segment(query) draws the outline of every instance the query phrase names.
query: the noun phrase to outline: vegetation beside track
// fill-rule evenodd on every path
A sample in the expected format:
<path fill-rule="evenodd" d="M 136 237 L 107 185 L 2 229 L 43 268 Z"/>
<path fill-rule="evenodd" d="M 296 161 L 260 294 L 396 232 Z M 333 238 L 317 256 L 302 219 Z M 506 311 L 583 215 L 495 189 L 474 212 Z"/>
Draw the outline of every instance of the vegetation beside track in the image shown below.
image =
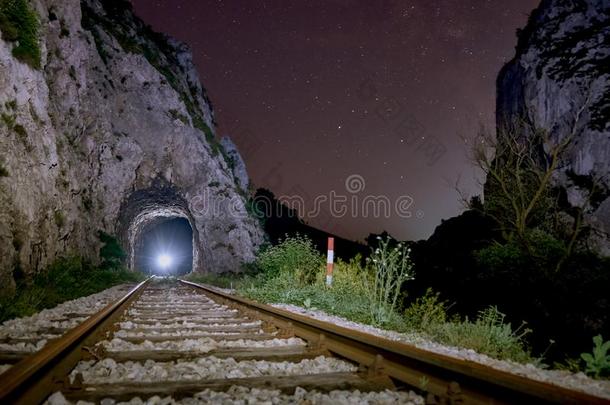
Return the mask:
<path fill-rule="evenodd" d="M 515 328 L 505 320 L 505 316 L 494 307 L 485 308 L 474 321 L 450 312 L 450 307 L 431 291 L 406 308 L 401 307 L 402 296 L 408 288 L 409 280 L 413 278 L 413 268 L 408 247 L 389 238 L 380 239 L 378 245 L 367 260 L 357 256 L 348 262 L 338 260 L 335 266 L 332 286 L 326 286 L 324 261 L 309 239 L 298 235 L 281 240 L 277 245 L 267 247 L 260 252 L 254 264 L 242 275 L 189 275 L 188 280 L 228 288 L 232 287 L 241 295 L 265 303 L 283 303 L 319 310 L 357 322 L 400 332 L 414 332 L 438 343 L 470 349 L 495 358 L 526 362 L 537 362 L 528 350 L 525 338 L 530 331 L 523 326 Z"/>
<path fill-rule="evenodd" d="M 0 322 L 14 318 L 28 316 L 47 308 L 51 308 L 63 302 L 96 293 L 119 284 L 141 281 L 144 277 L 141 273 L 129 271 L 121 263 L 124 253 L 114 238 L 105 234 L 99 234 L 104 246 L 100 250 L 101 265 L 96 265 L 78 256 L 71 256 L 58 259 L 46 269 L 33 277 L 29 277 L 16 269 L 15 273 L 17 282 L 16 290 L 13 295 L 0 299 Z"/>

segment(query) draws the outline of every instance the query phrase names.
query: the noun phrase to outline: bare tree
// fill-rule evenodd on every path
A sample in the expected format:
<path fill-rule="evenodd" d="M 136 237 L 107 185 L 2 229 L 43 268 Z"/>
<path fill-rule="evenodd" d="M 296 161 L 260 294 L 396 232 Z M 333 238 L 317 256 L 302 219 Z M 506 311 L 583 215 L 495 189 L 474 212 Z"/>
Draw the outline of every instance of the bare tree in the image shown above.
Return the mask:
<path fill-rule="evenodd" d="M 552 137 L 547 130 L 538 128 L 525 120 L 516 121 L 499 129 L 496 136 L 490 131 L 482 129 L 472 148 L 472 159 L 476 166 L 486 174 L 484 189 L 485 201 L 483 207 L 484 212 L 498 223 L 505 239 L 509 240 L 517 238 L 529 253 L 533 253 L 527 234 L 534 226 L 549 231 L 556 231 L 557 216 L 560 211 L 558 195 L 553 183 L 553 178 L 563 161 L 564 152 L 582 130 L 581 119 L 588 106 L 590 97 L 587 96 L 578 108 L 574 108 L 575 114 L 570 120 L 568 133 L 561 137 Z M 556 272 L 572 253 L 583 227 L 583 214 L 588 207 L 588 201 L 583 207 L 575 207 L 574 222 L 570 233 L 558 237 L 565 242 L 565 253 L 556 266 Z M 550 232 L 558 236 L 557 232 Z"/>

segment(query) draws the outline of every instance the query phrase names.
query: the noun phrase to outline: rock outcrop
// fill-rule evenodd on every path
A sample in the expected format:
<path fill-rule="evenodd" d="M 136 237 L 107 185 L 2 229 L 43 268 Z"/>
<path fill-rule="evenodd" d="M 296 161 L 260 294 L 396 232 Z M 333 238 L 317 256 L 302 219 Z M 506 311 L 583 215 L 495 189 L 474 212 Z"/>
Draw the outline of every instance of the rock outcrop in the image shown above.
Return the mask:
<path fill-rule="evenodd" d="M 586 207 L 585 220 L 594 229 L 589 241 L 593 247 L 610 256 L 609 234 L 610 230 L 610 3 L 606 0 L 543 0 L 539 7 L 533 12 L 526 28 L 519 32 L 519 41 L 515 58 L 503 68 L 498 79 L 497 119 L 499 128 L 503 129 L 521 119 L 538 128 L 547 129 L 552 143 L 569 141 L 559 169 L 555 173 L 555 184 L 566 189 L 568 203 L 575 207 Z"/>
<path fill-rule="evenodd" d="M 44 268 L 60 255 L 77 254 L 96 260 L 100 245 L 98 231 L 117 235 L 132 258 L 142 228 L 168 217 L 183 217 L 189 219 L 194 235 L 194 270 L 199 271 L 235 271 L 241 262 L 252 260 L 263 235 L 258 222 L 248 215 L 244 198 L 237 187 L 221 146 L 215 138 L 212 108 L 200 83 L 189 52 L 185 45 L 153 31 L 134 16 L 127 1 L 73 0 L 31 0 L 30 4 L 39 20 L 40 65 L 24 63 L 15 57 L 13 49 L 20 45 L 3 32 L 0 44 L 0 226 L 0 288 L 11 288 L 13 270 L 17 269 L 32 274 Z"/>
<path fill-rule="evenodd" d="M 221 137 L 220 143 L 226 153 L 229 161 L 229 165 L 231 168 L 237 184 L 240 186 L 243 191 L 247 191 L 249 187 L 250 182 L 245 163 L 235 144 L 233 142 L 228 136 Z"/>

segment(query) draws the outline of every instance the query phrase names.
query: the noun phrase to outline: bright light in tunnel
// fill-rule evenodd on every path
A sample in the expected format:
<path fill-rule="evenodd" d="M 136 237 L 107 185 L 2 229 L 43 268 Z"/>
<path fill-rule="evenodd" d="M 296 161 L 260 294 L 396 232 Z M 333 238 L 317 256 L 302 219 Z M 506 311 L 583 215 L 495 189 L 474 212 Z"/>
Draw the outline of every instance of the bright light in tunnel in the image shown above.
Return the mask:
<path fill-rule="evenodd" d="M 166 254 L 162 254 L 158 256 L 157 261 L 159 265 L 162 269 L 167 269 L 172 263 L 172 258 L 170 255 Z"/>

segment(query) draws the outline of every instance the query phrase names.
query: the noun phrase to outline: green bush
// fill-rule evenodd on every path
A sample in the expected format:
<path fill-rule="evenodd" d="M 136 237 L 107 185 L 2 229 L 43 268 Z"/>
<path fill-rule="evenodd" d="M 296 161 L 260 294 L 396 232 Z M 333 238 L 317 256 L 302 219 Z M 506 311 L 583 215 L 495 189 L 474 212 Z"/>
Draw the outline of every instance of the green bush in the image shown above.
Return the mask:
<path fill-rule="evenodd" d="M 439 343 L 462 348 L 471 349 L 475 351 L 501 360 L 508 359 L 519 362 L 529 362 L 533 360 L 526 346 L 524 338 L 531 331 L 522 325 L 514 331 L 510 323 L 505 323 L 505 315 L 492 306 L 480 312 L 475 322 L 471 322 L 467 319 L 463 321 L 454 320 L 440 324 L 433 325 L 426 333 Z"/>
<path fill-rule="evenodd" d="M 283 274 L 295 275 L 295 281 L 301 284 L 312 284 L 316 278 L 316 273 L 320 271 L 324 262 L 322 257 L 308 238 L 297 235 L 293 237 L 288 237 L 281 241 L 275 246 L 271 246 L 267 248 L 259 254 L 256 260 L 256 265 L 266 279 L 272 279 Z"/>
<path fill-rule="evenodd" d="M 447 322 L 447 313 L 448 307 L 445 302 L 440 300 L 439 293 L 435 293 L 430 289 L 428 289 L 424 296 L 417 298 L 414 303 L 405 310 L 404 315 L 405 321 L 408 327 L 414 330 L 424 332 L 429 331 Z"/>
<path fill-rule="evenodd" d="M 8 170 L 4 165 L 0 163 L 0 177 L 8 177 L 10 174 Z"/>
<path fill-rule="evenodd" d="M 604 342 L 601 335 L 598 335 L 593 338 L 594 345 L 592 353 L 585 353 L 581 354 L 581 358 L 584 360 L 586 365 L 585 372 L 597 378 L 610 375 L 610 341 Z"/>
<path fill-rule="evenodd" d="M 120 243 L 117 238 L 102 231 L 99 231 L 98 236 L 103 245 L 100 249 L 99 255 L 102 263 L 102 268 L 120 268 L 127 256 Z"/>
<path fill-rule="evenodd" d="M 379 242 L 377 248 L 372 251 L 372 254 L 368 261 L 371 265 L 373 272 L 372 277 L 365 277 L 363 278 L 367 284 L 366 292 L 371 302 L 370 309 L 372 318 L 375 324 L 381 325 L 387 323 L 396 310 L 403 282 L 414 279 L 413 264 L 409 257 L 410 253 L 410 249 L 401 242 L 397 243 L 388 236 L 384 239 L 378 238 Z"/>
<path fill-rule="evenodd" d="M 254 274 L 213 276 L 207 275 L 191 275 L 188 279 L 224 287 L 232 286 L 241 295 L 261 302 L 291 304 L 314 310 L 319 310 L 357 322 L 374 325 L 401 332 L 416 331 L 438 343 L 471 349 L 495 358 L 526 362 L 534 360 L 527 349 L 524 338 L 530 331 L 521 327 L 514 329 L 505 320 L 505 316 L 493 306 L 481 312 L 474 322 L 454 316 L 450 318 L 448 314 L 449 306 L 430 290 L 405 310 L 402 316 L 397 312 L 398 302 L 402 284 L 413 276 L 408 247 L 389 238 L 381 240 L 364 267 L 359 255 L 348 262 L 340 260 L 335 264 L 332 286 L 326 286 L 324 267 L 320 256 L 308 239 L 297 237 L 284 239 L 277 245 L 266 248 L 256 257 Z"/>
<path fill-rule="evenodd" d="M 566 248 L 563 242 L 557 239 L 550 234 L 540 229 L 534 229 L 527 232 L 525 241 L 520 241 L 516 239 L 510 240 L 503 244 L 497 243 L 478 251 L 475 255 L 479 265 L 488 270 L 490 274 L 495 274 L 510 273 L 517 274 L 523 269 L 527 268 L 542 274 L 551 274 L 557 269 L 557 264 L 566 252 Z"/>
<path fill-rule="evenodd" d="M 360 264 L 361 260 L 358 256 L 348 263 L 339 260 L 335 267 L 333 284 L 330 288 L 325 285 L 325 269 L 321 255 L 315 250 L 310 240 L 297 236 L 282 240 L 278 245 L 265 248 L 259 254 L 249 273 L 241 276 L 231 275 L 228 278 L 190 275 L 189 279 L 198 280 L 225 287 L 232 283 L 234 288 L 242 295 L 261 302 L 293 304 L 311 309 L 319 309 L 331 314 L 337 315 L 365 323 L 371 323 L 369 308 L 370 303 L 367 297 L 362 277 L 366 273 Z"/>
<path fill-rule="evenodd" d="M 140 281 L 142 277 L 141 273 L 131 272 L 123 268 L 115 269 L 106 269 L 94 266 L 89 262 L 79 257 L 65 257 L 57 260 L 44 271 L 38 274 L 31 280 L 22 279 L 18 280 L 16 292 L 13 296 L 0 300 L 0 322 L 17 317 L 28 316 L 47 308 L 53 307 L 63 302 L 98 292 L 117 284 Z"/>
<path fill-rule="evenodd" d="M 246 278 L 241 282 L 237 284 L 238 293 L 255 300 L 268 303 L 280 303 L 291 304 L 315 310 L 321 310 L 329 314 L 343 317 L 351 320 L 368 324 L 372 323 L 369 310 L 370 302 L 367 297 L 360 288 L 361 284 L 348 282 L 346 277 L 341 276 L 341 269 L 335 269 L 335 281 L 344 278 L 342 282 L 335 283 L 329 288 L 325 285 L 324 272 L 320 270 L 320 275 L 314 284 L 303 285 L 295 281 L 295 275 L 285 272 L 271 279 L 264 279 L 260 276 L 252 278 Z M 391 319 L 400 323 L 399 316 Z M 398 326 L 390 325 L 397 328 Z"/>
<path fill-rule="evenodd" d="M 39 25 L 37 16 L 35 12 L 30 6 L 27 0 L 0 0 L 0 27 L 3 37 L 7 41 L 15 41 L 19 43 L 14 47 L 12 52 L 14 57 L 36 69 L 40 68 L 41 64 L 41 53 L 38 41 L 38 31 Z"/>
<path fill-rule="evenodd" d="M 361 266 L 362 259 L 358 256 L 347 262 L 338 260 L 334 269 L 332 286 L 327 286 L 325 282 L 325 268 L 322 257 L 316 250 L 308 239 L 297 236 L 283 240 L 278 245 L 266 248 L 259 254 L 255 263 L 256 274 L 246 276 L 235 282 L 235 287 L 240 294 L 252 299 L 268 303 L 283 303 L 296 305 L 311 309 L 323 310 L 327 313 L 367 324 L 374 324 L 371 308 L 372 303 L 365 278 L 371 277 L 372 269 Z M 404 330 L 404 322 L 398 313 L 387 313 L 383 326 L 397 330 Z"/>

